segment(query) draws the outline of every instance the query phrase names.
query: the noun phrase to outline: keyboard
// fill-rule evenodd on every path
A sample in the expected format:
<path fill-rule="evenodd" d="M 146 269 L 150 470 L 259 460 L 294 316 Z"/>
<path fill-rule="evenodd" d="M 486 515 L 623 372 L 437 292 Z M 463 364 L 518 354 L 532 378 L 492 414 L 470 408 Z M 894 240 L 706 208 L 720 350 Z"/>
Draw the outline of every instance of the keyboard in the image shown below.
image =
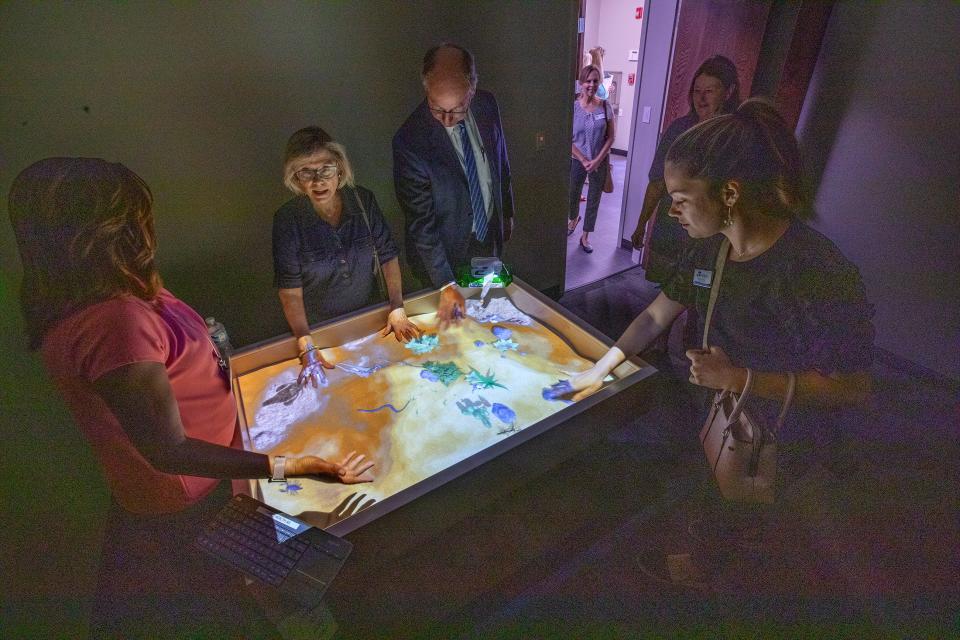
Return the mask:
<path fill-rule="evenodd" d="M 196 546 L 252 577 L 275 587 L 294 586 L 307 602 L 320 598 L 350 553 L 353 545 L 344 540 L 279 511 L 244 494 L 234 497 L 204 528 L 196 539 Z"/>

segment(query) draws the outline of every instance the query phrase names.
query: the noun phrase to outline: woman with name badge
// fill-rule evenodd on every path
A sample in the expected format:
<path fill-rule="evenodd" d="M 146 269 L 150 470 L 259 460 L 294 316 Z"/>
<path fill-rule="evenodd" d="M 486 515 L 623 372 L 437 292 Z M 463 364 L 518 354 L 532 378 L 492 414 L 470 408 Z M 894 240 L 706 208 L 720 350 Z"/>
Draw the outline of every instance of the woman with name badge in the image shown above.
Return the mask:
<path fill-rule="evenodd" d="M 777 439 L 781 444 L 793 443 L 808 454 L 786 459 L 786 467 L 799 468 L 815 459 L 828 459 L 842 427 L 834 409 L 861 406 L 870 396 L 874 329 L 871 322 L 873 311 L 858 270 L 829 239 L 803 222 L 813 215 L 803 188 L 797 140 L 774 108 L 762 100 L 747 100 L 735 112 L 708 119 L 679 136 L 666 155 L 665 187 L 672 200 L 669 216 L 694 240 L 656 299 L 637 317 L 607 354 L 591 369 L 569 380 L 577 400 L 598 390 L 605 376 L 626 357 L 636 354 L 663 332 L 687 306 L 698 309 L 697 334 L 687 346 L 690 382 L 706 390 L 725 390 L 740 394 L 752 381 L 751 407 L 771 426 L 794 387 L 794 401 Z M 701 339 L 709 329 L 709 347 L 704 350 Z"/>
<path fill-rule="evenodd" d="M 581 219 L 579 214 L 580 198 L 585 180 L 589 179 L 589 184 L 583 230 L 578 244 L 585 253 L 593 253 L 593 248 L 589 241 L 589 234 L 594 232 L 600 200 L 607 174 L 610 170 L 609 155 L 615 136 L 613 114 L 608 102 L 597 97 L 597 90 L 601 82 L 600 70 L 589 64 L 581 70 L 579 77 L 581 92 L 573 106 L 574 116 L 569 195 L 568 236 L 573 234 Z"/>

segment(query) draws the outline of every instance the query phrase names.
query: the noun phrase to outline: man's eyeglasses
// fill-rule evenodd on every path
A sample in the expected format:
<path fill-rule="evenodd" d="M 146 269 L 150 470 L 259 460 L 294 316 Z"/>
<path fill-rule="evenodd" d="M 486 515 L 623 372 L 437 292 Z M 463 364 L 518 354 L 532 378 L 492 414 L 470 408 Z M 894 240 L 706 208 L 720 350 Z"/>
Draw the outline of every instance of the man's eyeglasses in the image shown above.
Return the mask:
<path fill-rule="evenodd" d="M 468 113 L 469 109 L 465 108 L 454 109 L 448 110 L 435 107 L 429 107 L 430 111 L 438 115 L 443 116 L 449 115 L 452 116 L 464 116 Z"/>
<path fill-rule="evenodd" d="M 316 169 L 304 168 L 296 171 L 294 175 L 300 182 L 305 183 L 316 181 L 323 181 L 335 178 L 339 173 L 339 167 L 335 164 L 328 164 Z"/>

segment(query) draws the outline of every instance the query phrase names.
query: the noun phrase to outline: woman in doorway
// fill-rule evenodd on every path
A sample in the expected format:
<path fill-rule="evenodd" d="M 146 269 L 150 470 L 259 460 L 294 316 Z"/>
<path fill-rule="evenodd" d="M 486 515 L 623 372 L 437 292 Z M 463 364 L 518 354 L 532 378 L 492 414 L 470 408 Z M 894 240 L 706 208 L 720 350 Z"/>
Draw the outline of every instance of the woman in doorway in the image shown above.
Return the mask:
<path fill-rule="evenodd" d="M 689 112 L 671 123 L 660 138 L 649 172 L 649 182 L 645 193 L 639 220 L 631 239 L 634 248 L 640 249 L 643 244 L 647 222 L 654 216 L 654 223 L 645 250 L 645 275 L 648 281 L 663 284 L 671 275 L 684 246 L 687 235 L 669 214 L 670 200 L 664 181 L 664 162 L 668 150 L 679 135 L 700 122 L 719 114 L 732 112 L 740 102 L 740 85 L 735 65 L 727 57 L 716 55 L 704 61 L 696 71 L 688 92 Z"/>
<path fill-rule="evenodd" d="M 343 146 L 335 142 L 324 130 L 314 126 L 299 130 L 291 136 L 286 146 L 284 166 L 284 183 L 295 195 L 273 215 L 273 252 L 275 280 L 284 315 L 297 341 L 302 368 L 300 384 L 326 385 L 324 370 L 334 367 L 323 359 L 311 338 L 307 310 L 319 321 L 335 317 L 383 300 L 384 292 L 389 301 L 390 311 L 382 335 L 393 333 L 397 340 L 406 341 L 419 336 L 419 330 L 405 315 L 397 248 L 373 193 L 355 184 L 352 168 Z"/>
<path fill-rule="evenodd" d="M 594 231 L 600 199 L 607 173 L 610 169 L 608 157 L 615 135 L 612 113 L 607 101 L 601 100 L 595 95 L 601 82 L 600 70 L 589 64 L 580 72 L 581 93 L 574 102 L 574 113 L 568 222 L 568 235 L 572 235 L 580 221 L 579 211 L 580 197 L 585 179 L 589 178 L 589 184 L 583 231 L 579 243 L 581 249 L 587 253 L 592 253 L 593 249 L 589 242 L 589 234 Z"/>
<path fill-rule="evenodd" d="M 111 495 L 90 635 L 114 638 L 259 637 L 264 631 L 248 628 L 250 604 L 244 602 L 239 575 L 208 558 L 191 544 L 198 531 L 229 500 L 230 486 L 223 478 L 284 478 L 297 475 L 324 475 L 344 483 L 369 482 L 371 463 L 351 453 L 339 465 L 314 456 L 286 457 L 241 450 L 236 405 L 228 373 L 221 364 L 202 317 L 164 288 L 154 262 L 156 248 L 152 194 L 141 178 L 122 165 L 91 158 L 50 158 L 31 165 L 15 178 L 9 194 L 9 214 L 23 264 L 21 303 L 31 349 L 39 349 L 46 368 L 103 467 Z"/>
<path fill-rule="evenodd" d="M 597 89 L 596 96 L 601 100 L 607 100 L 609 97 L 609 88 L 612 81 L 612 75 L 604 72 L 603 58 L 605 55 L 604 47 L 598 46 L 589 50 L 585 57 L 586 58 L 585 65 L 593 65 L 599 70 L 600 76 L 600 83 Z"/>

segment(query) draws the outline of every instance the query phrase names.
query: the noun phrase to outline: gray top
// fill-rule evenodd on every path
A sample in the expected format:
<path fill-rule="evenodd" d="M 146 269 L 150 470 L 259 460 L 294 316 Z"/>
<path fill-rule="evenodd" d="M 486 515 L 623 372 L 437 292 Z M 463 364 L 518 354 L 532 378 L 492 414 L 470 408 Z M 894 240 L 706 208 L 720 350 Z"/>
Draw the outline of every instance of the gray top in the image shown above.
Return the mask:
<path fill-rule="evenodd" d="M 593 112 L 586 111 L 581 105 L 579 100 L 575 100 L 573 115 L 573 144 L 589 159 L 596 158 L 605 141 L 608 112 L 606 101 L 601 101 L 601 105 L 595 108 Z"/>

